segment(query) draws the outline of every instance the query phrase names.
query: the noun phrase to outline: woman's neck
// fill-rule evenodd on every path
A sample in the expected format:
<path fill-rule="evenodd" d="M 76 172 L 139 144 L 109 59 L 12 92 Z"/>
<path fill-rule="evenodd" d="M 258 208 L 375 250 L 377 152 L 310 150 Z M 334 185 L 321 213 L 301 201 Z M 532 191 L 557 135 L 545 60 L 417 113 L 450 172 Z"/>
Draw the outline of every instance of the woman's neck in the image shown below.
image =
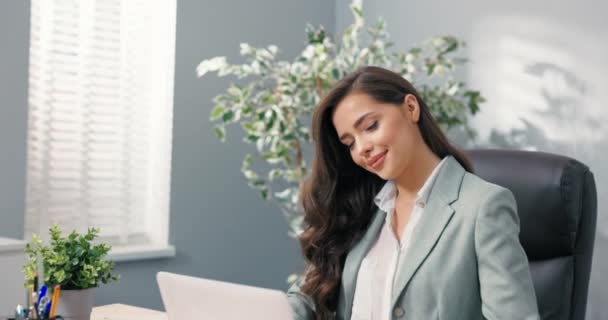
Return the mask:
<path fill-rule="evenodd" d="M 441 159 L 436 155 L 427 147 L 425 146 L 419 156 L 412 158 L 412 161 L 404 173 L 394 181 L 397 188 L 397 193 L 401 198 L 414 199 L 419 191 L 438 164 L 440 163 Z"/>

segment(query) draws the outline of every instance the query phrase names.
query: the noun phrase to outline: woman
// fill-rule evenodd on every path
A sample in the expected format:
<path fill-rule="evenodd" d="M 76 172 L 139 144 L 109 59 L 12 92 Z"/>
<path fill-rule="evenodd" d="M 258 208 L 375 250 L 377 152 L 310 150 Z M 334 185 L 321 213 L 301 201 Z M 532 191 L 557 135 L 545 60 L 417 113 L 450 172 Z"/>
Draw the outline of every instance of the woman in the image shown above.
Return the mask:
<path fill-rule="evenodd" d="M 514 197 L 509 190 L 487 182 L 472 174 L 472 167 L 465 155 L 450 144 L 419 95 L 409 82 L 396 73 L 377 67 L 364 67 L 340 80 L 318 105 L 313 118 L 313 134 L 316 144 L 312 171 L 301 192 L 307 227 L 299 239 L 307 264 L 306 276 L 289 290 L 288 295 L 296 319 L 454 319 L 539 319 L 534 291 L 526 257 L 518 238 L 519 222 Z"/>

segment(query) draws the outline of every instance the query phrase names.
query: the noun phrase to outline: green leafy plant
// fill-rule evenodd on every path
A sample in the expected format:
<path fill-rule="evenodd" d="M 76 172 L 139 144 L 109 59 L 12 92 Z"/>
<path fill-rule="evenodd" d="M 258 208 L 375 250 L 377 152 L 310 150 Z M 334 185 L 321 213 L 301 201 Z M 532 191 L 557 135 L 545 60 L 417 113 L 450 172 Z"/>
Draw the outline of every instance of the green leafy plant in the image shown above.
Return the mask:
<path fill-rule="evenodd" d="M 476 113 L 484 99 L 478 91 L 467 88 L 464 82 L 456 80 L 454 73 L 467 59 L 457 56 L 458 50 L 464 46 L 464 42 L 453 36 L 436 36 L 406 51 L 391 51 L 393 45 L 386 30 L 386 24 L 381 18 L 371 27 L 365 28 L 361 1 L 354 0 L 351 5 L 354 22 L 346 28 L 341 38 L 335 41 L 327 34 L 322 26 L 316 28 L 309 25 L 306 29 L 308 43 L 304 49 L 292 62 L 276 60 L 278 49 L 274 44 L 264 48 L 256 48 L 244 43 L 240 45 L 240 53 L 246 62 L 242 64 L 229 64 L 225 57 L 216 57 L 202 61 L 197 68 L 199 78 L 210 72 L 217 72 L 218 76 L 234 75 L 239 82 L 230 84 L 226 91 L 213 98 L 215 105 L 210 114 L 210 120 L 216 123 L 215 131 L 219 139 L 225 140 L 227 125 L 239 123 L 245 132 L 244 142 L 256 145 L 256 151 L 248 154 L 243 158 L 241 170 L 251 188 L 258 190 L 263 198 L 277 203 L 290 223 L 289 234 L 295 238 L 302 230 L 302 213 L 298 203 L 298 192 L 307 172 L 307 164 L 304 156 L 305 146 L 312 143 L 308 126 L 312 112 L 322 97 L 340 78 L 362 66 L 373 65 L 393 70 L 409 80 L 418 88 L 423 98 L 444 130 L 461 129 L 472 137 L 474 133 L 467 123 L 467 117 Z"/>
<path fill-rule="evenodd" d="M 68 236 L 63 236 L 59 227 L 55 225 L 50 228 L 50 243 L 46 246 L 37 234 L 32 234 L 32 240 L 26 246 L 25 251 L 29 258 L 29 262 L 22 267 L 25 274 L 25 286 L 31 286 L 36 276 L 40 258 L 43 270 L 44 282 L 47 286 L 61 285 L 63 290 L 84 289 L 95 287 L 100 283 L 106 283 L 119 280 L 118 276 L 112 274 L 114 263 L 105 259 L 111 248 L 108 244 L 93 244 L 93 240 L 98 237 L 99 228 L 89 228 L 85 234 L 80 234 L 73 230 Z"/>

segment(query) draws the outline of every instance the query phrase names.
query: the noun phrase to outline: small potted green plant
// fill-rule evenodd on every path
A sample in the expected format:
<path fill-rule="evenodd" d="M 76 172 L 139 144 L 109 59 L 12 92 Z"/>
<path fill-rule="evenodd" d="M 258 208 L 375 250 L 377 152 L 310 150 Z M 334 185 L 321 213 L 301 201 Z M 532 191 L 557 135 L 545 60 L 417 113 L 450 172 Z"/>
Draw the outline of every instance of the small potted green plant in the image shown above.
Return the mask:
<path fill-rule="evenodd" d="M 65 237 L 58 226 L 54 225 L 49 229 L 50 235 L 49 243 L 45 244 L 37 234 L 32 234 L 32 240 L 26 246 L 25 251 L 28 256 L 29 260 L 23 267 L 26 287 L 33 286 L 41 264 L 43 282 L 49 290 L 57 285 L 61 285 L 61 293 L 57 307 L 57 314 L 70 319 L 89 319 L 93 304 L 93 290 L 101 283 L 107 283 L 118 280 L 119 276 L 113 274 L 114 262 L 105 259 L 111 248 L 109 244 L 94 244 L 93 242 L 99 235 L 99 228 L 90 228 L 83 235 L 73 231 Z"/>

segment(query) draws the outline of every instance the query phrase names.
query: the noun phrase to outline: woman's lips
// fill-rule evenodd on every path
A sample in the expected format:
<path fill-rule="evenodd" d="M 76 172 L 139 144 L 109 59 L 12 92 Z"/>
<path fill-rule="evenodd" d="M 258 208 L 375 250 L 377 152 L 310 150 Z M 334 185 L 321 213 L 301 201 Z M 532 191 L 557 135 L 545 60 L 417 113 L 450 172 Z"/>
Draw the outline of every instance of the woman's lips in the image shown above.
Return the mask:
<path fill-rule="evenodd" d="M 386 155 L 388 151 L 385 151 L 380 154 L 375 156 L 370 160 L 369 165 L 371 167 L 375 170 L 377 170 L 381 168 L 383 164 L 386 157 Z"/>

